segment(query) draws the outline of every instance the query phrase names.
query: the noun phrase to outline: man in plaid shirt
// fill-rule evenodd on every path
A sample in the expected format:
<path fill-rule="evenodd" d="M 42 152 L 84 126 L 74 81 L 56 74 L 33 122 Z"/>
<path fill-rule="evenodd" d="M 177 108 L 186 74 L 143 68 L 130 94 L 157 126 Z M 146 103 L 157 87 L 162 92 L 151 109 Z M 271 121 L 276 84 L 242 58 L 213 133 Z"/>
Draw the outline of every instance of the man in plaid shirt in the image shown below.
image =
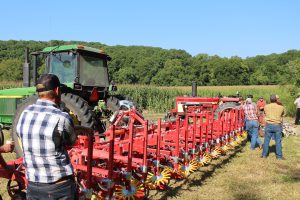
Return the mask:
<path fill-rule="evenodd" d="M 25 170 L 26 168 L 26 177 L 28 181 L 27 196 L 28 200 L 55 199 L 65 200 L 69 199 L 72 200 L 76 198 L 76 189 L 73 174 L 73 170 L 65 145 L 73 145 L 76 139 L 72 118 L 66 113 L 61 111 L 58 106 L 60 103 L 60 82 L 57 76 L 50 74 L 46 74 L 41 76 L 36 86 L 36 90 L 39 98 L 36 103 L 26 108 L 21 115 L 17 125 L 17 133 L 22 142 Z"/>
<path fill-rule="evenodd" d="M 251 98 L 247 98 L 245 104 L 243 108 L 244 110 L 245 116 L 246 130 L 250 136 L 251 138 L 251 143 L 250 147 L 253 151 L 255 149 L 256 145 L 257 143 L 261 149 L 262 147 L 262 143 L 259 137 L 258 136 L 258 130 L 259 126 L 257 114 L 257 108 L 255 104 L 253 103 Z"/>

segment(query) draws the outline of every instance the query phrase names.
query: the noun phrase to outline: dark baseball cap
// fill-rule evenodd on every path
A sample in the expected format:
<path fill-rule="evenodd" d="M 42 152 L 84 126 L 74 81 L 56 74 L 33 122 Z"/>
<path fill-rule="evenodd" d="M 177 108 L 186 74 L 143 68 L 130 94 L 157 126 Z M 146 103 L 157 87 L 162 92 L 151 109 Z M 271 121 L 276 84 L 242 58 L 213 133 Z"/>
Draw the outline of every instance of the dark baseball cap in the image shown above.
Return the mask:
<path fill-rule="evenodd" d="M 58 77 L 56 75 L 52 74 L 44 74 L 37 80 L 36 91 L 39 92 L 49 91 L 54 89 L 60 86 L 60 82 Z"/>
<path fill-rule="evenodd" d="M 271 102 L 275 102 L 277 99 L 275 94 L 271 94 L 273 95 L 270 95 L 270 100 Z"/>

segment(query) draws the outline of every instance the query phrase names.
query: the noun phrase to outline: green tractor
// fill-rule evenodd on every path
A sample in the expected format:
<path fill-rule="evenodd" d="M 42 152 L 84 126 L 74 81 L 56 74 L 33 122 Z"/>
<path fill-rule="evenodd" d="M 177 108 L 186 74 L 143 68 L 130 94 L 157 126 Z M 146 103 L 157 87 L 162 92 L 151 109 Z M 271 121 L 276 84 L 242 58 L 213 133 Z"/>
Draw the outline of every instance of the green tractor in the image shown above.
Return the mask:
<path fill-rule="evenodd" d="M 131 109 L 136 105 L 124 95 L 112 95 L 117 88 L 114 84 L 110 84 L 107 63 L 111 58 L 101 50 L 81 45 L 64 45 L 62 46 L 57 46 L 44 48 L 41 52 L 34 52 L 30 54 L 33 56 L 33 65 L 31 70 L 28 61 L 28 50 L 25 51 L 25 62 L 23 68 L 23 88 L 6 89 L 0 91 L 0 122 L 1 126 L 11 126 L 12 130 L 12 138 L 15 142 L 15 151 L 18 157 L 22 155 L 22 147 L 16 133 L 15 129 L 21 113 L 26 107 L 36 102 L 37 96 L 35 93 L 35 87 L 30 87 L 30 80 L 34 81 L 31 85 L 36 85 L 38 67 L 37 64 L 40 58 L 45 59 L 45 73 L 51 73 L 57 75 L 61 81 L 62 99 L 61 108 L 70 114 L 76 124 L 91 128 L 99 133 L 103 133 L 106 129 L 109 119 L 114 112 L 123 109 Z M 33 76 L 30 78 L 30 71 L 33 71 Z M 0 140 L 3 144 L 3 133 Z"/>

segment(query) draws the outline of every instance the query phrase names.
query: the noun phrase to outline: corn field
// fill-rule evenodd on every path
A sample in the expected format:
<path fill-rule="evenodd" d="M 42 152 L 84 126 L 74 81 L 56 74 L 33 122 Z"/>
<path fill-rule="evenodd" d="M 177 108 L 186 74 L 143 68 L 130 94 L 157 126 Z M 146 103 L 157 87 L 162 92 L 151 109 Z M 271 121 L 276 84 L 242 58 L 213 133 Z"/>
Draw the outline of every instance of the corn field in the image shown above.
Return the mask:
<path fill-rule="evenodd" d="M 197 92 L 197 96 L 202 97 L 232 96 L 237 95 L 237 91 L 240 97 L 247 98 L 248 95 L 252 95 L 255 102 L 262 96 L 268 102 L 271 94 L 275 94 L 279 95 L 281 101 L 285 107 L 287 116 L 294 116 L 295 111 L 295 107 L 293 103 L 299 90 L 293 86 L 206 86 L 204 87 L 198 87 Z M 189 97 L 191 94 L 191 87 L 160 87 L 141 85 L 122 85 L 118 87 L 118 93 L 123 94 L 129 96 L 143 109 L 149 110 L 155 112 L 165 112 L 175 106 L 175 98 L 178 96 L 188 95 Z"/>
<path fill-rule="evenodd" d="M 4 81 L 0 82 L 0 90 L 5 89 L 20 87 L 22 87 L 22 82 L 10 81 Z"/>
<path fill-rule="evenodd" d="M 191 86 L 179 87 L 164 87 L 144 85 L 119 85 L 117 93 L 120 94 L 126 95 L 133 99 L 137 103 L 141 109 L 145 109 L 149 111 L 162 113 L 167 111 L 175 106 L 175 98 L 178 96 L 188 95 L 189 97 L 191 94 Z M 295 111 L 295 107 L 293 103 L 297 95 L 300 90 L 294 86 L 287 86 L 274 85 L 270 86 L 202 86 L 198 87 L 197 92 L 197 96 L 204 97 L 230 96 L 237 95 L 237 91 L 241 97 L 245 98 L 250 94 L 254 96 L 254 101 L 257 101 L 260 96 L 264 97 L 268 101 L 271 94 L 275 94 L 279 95 L 280 99 L 285 107 L 287 116 L 294 116 Z M 8 81 L 10 82 L 0 82 L 0 89 L 12 88 L 17 87 L 22 87 L 22 82 Z"/>

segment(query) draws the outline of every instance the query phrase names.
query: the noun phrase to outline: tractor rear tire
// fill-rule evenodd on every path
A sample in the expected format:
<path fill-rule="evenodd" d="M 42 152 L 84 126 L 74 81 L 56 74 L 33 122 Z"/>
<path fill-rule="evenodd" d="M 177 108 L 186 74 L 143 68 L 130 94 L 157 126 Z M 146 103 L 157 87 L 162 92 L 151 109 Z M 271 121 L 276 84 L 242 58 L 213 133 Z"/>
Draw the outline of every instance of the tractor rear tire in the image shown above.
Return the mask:
<path fill-rule="evenodd" d="M 34 104 L 37 100 L 37 96 L 35 95 L 33 95 L 24 100 L 21 104 L 18 105 L 14 118 L 13 123 L 11 135 L 12 139 L 13 140 L 15 145 L 14 150 L 16 154 L 17 159 L 18 158 L 24 155 L 23 154 L 23 153 L 21 141 L 16 132 L 16 127 L 19 120 L 21 114 L 23 110 L 29 106 L 30 105 Z"/>
<path fill-rule="evenodd" d="M 61 99 L 61 101 L 65 104 L 66 110 L 63 111 L 70 113 L 71 112 L 72 112 L 78 121 L 80 123 L 76 125 L 79 125 L 84 126 L 93 129 L 96 124 L 96 122 L 94 118 L 93 110 L 92 109 L 88 104 L 89 103 L 79 96 L 71 93 L 65 93 L 67 94 L 62 94 Z M 74 122 L 75 124 L 77 123 L 75 122 Z"/>
<path fill-rule="evenodd" d="M 92 110 L 86 101 L 77 95 L 70 93 L 65 93 L 61 95 L 61 100 L 64 106 L 63 110 L 64 112 L 73 113 L 70 115 L 74 118 L 75 116 L 74 124 L 84 126 L 90 128 L 94 128 L 94 127 L 96 123 L 93 116 L 94 116 Z M 15 151 L 17 158 L 21 157 L 23 153 L 21 143 L 16 133 L 16 127 L 22 112 L 26 107 L 35 103 L 37 99 L 37 98 L 36 94 L 26 99 L 23 103 L 18 106 L 13 123 L 12 136 L 13 141 L 15 141 Z"/>

